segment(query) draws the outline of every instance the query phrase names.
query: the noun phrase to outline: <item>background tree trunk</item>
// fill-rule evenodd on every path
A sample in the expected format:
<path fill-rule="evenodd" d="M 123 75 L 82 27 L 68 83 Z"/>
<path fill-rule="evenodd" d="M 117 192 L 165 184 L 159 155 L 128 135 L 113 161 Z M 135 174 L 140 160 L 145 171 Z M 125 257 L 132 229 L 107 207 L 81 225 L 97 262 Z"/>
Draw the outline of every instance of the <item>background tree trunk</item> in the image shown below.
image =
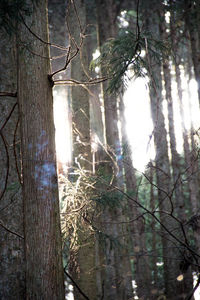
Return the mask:
<path fill-rule="evenodd" d="M 199 22 L 198 24 L 200 14 L 198 10 L 199 5 L 198 3 L 196 8 L 195 9 L 196 4 L 195 1 L 191 0 L 184 0 L 185 7 L 185 11 L 184 12 L 186 28 L 187 28 L 189 32 L 191 48 L 192 58 L 194 68 L 195 78 L 197 82 L 198 88 L 198 92 L 199 102 L 200 104 L 200 41 L 199 26 Z"/>
<path fill-rule="evenodd" d="M 117 246 L 112 245 L 112 241 L 107 238 L 106 243 L 105 295 L 108 299 L 129 299 L 132 295 L 132 278 L 129 254 L 128 252 L 127 235 L 127 227 L 123 223 L 125 219 L 124 213 L 125 199 L 119 200 L 120 194 L 115 187 L 123 191 L 124 187 L 123 176 L 123 168 L 121 158 L 121 144 L 119 136 L 118 119 L 118 100 L 115 93 L 110 94 L 107 92 L 108 84 L 103 82 L 102 89 L 104 102 L 105 116 L 105 129 L 107 153 L 108 155 L 106 159 L 109 162 L 105 165 L 104 174 L 105 178 L 109 178 L 107 189 L 110 195 L 115 198 L 115 207 L 110 207 L 113 205 L 108 203 L 104 213 L 105 224 L 109 224 L 109 227 L 105 225 L 104 229 L 107 235 L 114 239 L 114 240 L 121 244 Z M 98 40 L 100 51 L 102 46 L 108 39 L 116 37 L 117 31 L 117 26 L 116 22 L 118 14 L 120 11 L 120 3 L 111 0 L 107 1 L 100 1 L 96 1 L 97 8 Z M 105 71 L 101 69 L 102 73 Z"/>
<path fill-rule="evenodd" d="M 128 139 L 127 132 L 125 114 L 125 106 L 121 97 L 120 102 L 120 109 L 122 136 L 123 158 L 123 162 L 125 178 L 126 192 L 135 200 L 128 199 L 124 213 L 127 217 L 130 222 L 128 225 L 129 230 L 129 234 L 127 238 L 129 241 L 129 246 L 131 250 L 131 256 L 133 260 L 134 270 L 134 278 L 136 282 L 137 288 L 137 296 L 140 298 L 144 297 L 145 299 L 149 296 L 151 289 L 152 285 L 151 272 L 150 270 L 148 256 L 145 255 L 147 250 L 146 243 L 145 220 L 141 212 L 137 203 L 140 201 L 138 194 L 137 180 L 134 168 L 132 162 L 132 157 L 131 146 Z M 137 202 L 133 201 L 136 200 Z"/>
<path fill-rule="evenodd" d="M 174 115 L 172 95 L 171 75 L 170 66 L 170 62 L 168 58 L 163 58 L 163 67 L 164 83 L 165 87 L 166 97 L 168 108 L 169 135 L 170 139 L 171 160 L 173 179 L 174 197 L 172 194 L 172 198 L 174 209 L 174 216 L 179 218 L 180 221 L 183 222 L 186 220 L 185 209 L 185 201 L 182 187 L 181 172 L 180 156 L 177 151 L 176 146 L 176 141 L 174 123 Z M 183 298 L 190 292 L 193 281 L 191 269 L 188 269 L 185 273 L 182 281 L 177 283 L 178 292 L 179 296 Z M 161 37 L 163 41 L 168 39 L 167 28 L 164 11 L 164 8 L 161 4 L 160 9 L 160 31 Z M 177 223 L 177 234 L 180 240 L 184 241 L 184 235 L 181 229 L 181 225 Z"/>
<path fill-rule="evenodd" d="M 87 177 L 92 176 L 92 157 L 91 148 L 90 125 L 90 112 L 89 93 L 84 86 L 73 86 L 71 89 L 71 95 L 73 115 L 72 119 L 73 125 L 73 162 L 75 173 L 79 174 L 79 178 L 81 172 Z M 91 231 L 89 224 L 84 218 L 84 214 L 87 214 L 88 219 L 92 211 L 90 204 L 86 203 L 87 207 L 85 213 L 81 212 L 81 222 L 80 227 L 77 233 L 79 244 L 77 250 L 73 253 L 70 254 L 73 261 L 70 268 L 73 277 L 80 287 L 90 299 L 95 299 L 97 295 L 96 268 L 95 256 L 96 252 L 95 245 L 95 233 Z M 69 29 L 69 39 L 73 50 L 76 51 L 75 43 L 80 46 L 81 40 L 81 35 L 85 33 L 86 27 L 86 5 L 80 0 L 75 2 L 77 13 L 77 15 L 73 3 L 70 7 L 68 19 Z M 83 82 L 88 80 L 87 76 L 88 64 L 87 41 L 84 40 L 79 52 L 76 57 L 72 60 L 71 67 L 71 76 L 72 78 Z M 80 299 L 84 299 L 76 288 L 74 288 L 74 298 L 78 300 Z M 86 187 L 80 181 L 80 189 L 83 189 L 83 194 Z"/>
<path fill-rule="evenodd" d="M 166 131 L 163 110 L 162 84 L 161 77 L 161 66 L 159 61 L 156 61 L 149 51 L 147 55 L 149 74 L 151 80 L 150 91 L 151 111 L 154 128 L 154 140 L 156 152 L 156 157 L 155 161 L 159 206 L 161 223 L 171 231 L 175 229 L 177 225 L 174 221 L 173 216 L 166 215 L 173 211 L 173 203 L 171 191 L 171 181 L 170 166 L 168 152 L 167 132 Z M 178 246 L 174 240 L 171 243 L 171 237 L 161 226 L 161 233 L 163 253 L 164 271 L 165 293 L 168 299 L 182 299 L 180 294 L 174 295 L 174 291 L 178 288 L 176 279 L 179 274 L 179 267 L 177 261 L 176 262 Z M 159 9 L 159 5 L 154 1 L 146 7 L 146 29 L 154 33 L 154 37 L 159 39 L 158 15 Z"/>

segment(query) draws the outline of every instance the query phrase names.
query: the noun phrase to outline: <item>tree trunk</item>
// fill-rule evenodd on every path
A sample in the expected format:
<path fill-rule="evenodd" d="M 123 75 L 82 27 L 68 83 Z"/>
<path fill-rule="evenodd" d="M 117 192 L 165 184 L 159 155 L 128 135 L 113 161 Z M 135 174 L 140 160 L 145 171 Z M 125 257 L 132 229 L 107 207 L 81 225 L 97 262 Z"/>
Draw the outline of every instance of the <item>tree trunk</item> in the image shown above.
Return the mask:
<path fill-rule="evenodd" d="M 123 178 L 121 156 L 121 145 L 119 137 L 117 103 L 117 98 L 115 94 L 109 95 L 106 91 L 108 86 L 105 82 L 102 86 L 105 114 L 105 131 L 107 146 L 107 156 L 106 160 L 109 161 L 104 168 L 104 174 L 105 178 L 109 178 L 106 189 L 107 189 L 108 197 L 115 197 L 115 207 L 111 208 L 111 204 L 107 204 L 104 214 L 105 224 L 108 223 L 108 226 L 104 225 L 104 230 L 109 237 L 110 237 L 122 245 L 118 246 L 112 245 L 113 241 L 107 238 L 106 243 L 105 293 L 105 297 L 109 299 L 128 299 L 132 297 L 131 268 L 126 239 L 127 231 L 126 226 L 122 225 L 125 220 L 125 218 L 123 214 L 124 200 L 120 203 L 118 198 L 120 194 L 115 187 L 123 191 L 124 187 Z M 105 1 L 96 0 L 97 9 L 98 31 L 98 40 L 100 48 L 107 40 L 107 39 L 115 37 L 117 32 L 116 21 L 119 7 L 113 0 Z"/>
<path fill-rule="evenodd" d="M 193 148 L 190 152 L 190 147 L 188 134 L 185 124 L 185 114 L 183 106 L 183 94 L 181 78 L 181 72 L 178 59 L 178 56 L 175 55 L 175 69 L 176 79 L 178 94 L 179 105 L 181 120 L 183 140 L 183 144 L 185 161 L 185 168 L 187 176 L 189 195 L 189 201 L 193 216 L 197 214 L 199 209 L 199 202 L 198 200 L 199 192 L 198 173 L 199 175 L 198 166 L 198 157 Z M 187 15 L 189 11 L 186 11 L 186 21 L 190 34 L 191 45 L 192 53 L 192 57 L 194 68 L 194 72 L 197 81 L 199 74 L 197 77 L 198 69 L 198 51 L 196 44 L 198 41 L 194 41 L 195 35 L 197 39 L 198 38 L 194 29 L 195 24 L 192 24 L 190 19 Z M 197 251 L 200 249 L 200 240 L 198 232 L 194 232 L 195 240 Z M 172 13 L 171 27 L 173 27 L 174 21 Z M 175 39 L 174 35 L 172 35 L 173 41 L 173 45 Z M 177 53 L 179 49 L 175 49 L 175 53 Z M 198 86 L 198 94 L 200 91 L 199 85 Z M 193 137 L 191 139 L 193 142 Z M 188 8 L 189 10 L 189 5 Z M 199 84 L 199 80 L 198 83 Z"/>
<path fill-rule="evenodd" d="M 169 127 L 170 147 L 172 159 L 171 159 L 173 178 L 174 192 L 175 196 L 174 198 L 172 194 L 172 198 L 174 209 L 174 215 L 180 220 L 181 224 L 177 224 L 178 229 L 177 234 L 180 240 L 184 242 L 184 238 L 185 238 L 181 229 L 181 225 L 186 219 L 185 210 L 185 201 L 183 192 L 182 188 L 181 171 L 180 157 L 176 149 L 176 141 L 174 123 L 174 116 L 172 95 L 171 78 L 171 74 L 169 60 L 166 58 L 163 63 L 163 70 L 166 98 L 168 105 L 168 115 Z M 177 289 L 178 297 L 184 298 L 191 290 L 193 283 L 191 268 L 185 272 L 183 280 L 177 283 Z M 161 5 L 160 14 L 160 32 L 162 40 L 164 41 L 168 39 L 167 29 L 163 7 Z M 176 251 L 177 258 L 179 255 L 177 251 Z M 174 32 L 172 29 L 172 33 Z"/>
<path fill-rule="evenodd" d="M 145 221 L 139 208 L 139 206 L 133 199 L 132 201 L 128 199 L 128 202 L 124 213 L 128 216 L 129 224 L 129 230 L 130 234 L 128 238 L 130 242 L 129 243 L 133 257 L 134 267 L 134 278 L 136 282 L 137 288 L 137 296 L 142 299 L 148 299 L 152 287 L 151 272 L 149 266 L 148 256 L 145 256 L 146 250 L 147 252 L 146 244 Z M 123 162 L 125 177 L 126 188 L 126 192 L 132 196 L 136 201 L 140 201 L 137 196 L 137 182 L 134 168 L 133 167 L 131 156 L 132 155 L 130 143 L 129 143 L 126 131 L 125 108 L 122 97 L 120 103 L 120 111 L 122 134 L 122 143 L 124 151 L 123 156 Z"/>
<path fill-rule="evenodd" d="M 198 10 L 199 5 L 198 3 L 196 8 L 193 0 L 184 0 L 185 8 L 185 9 L 184 13 L 186 26 L 189 32 L 190 38 L 191 49 L 192 55 L 192 59 L 194 68 L 195 78 L 197 82 L 198 90 L 199 104 L 200 102 L 200 42 L 199 25 L 198 21 L 199 23 L 200 14 Z"/>
<path fill-rule="evenodd" d="M 24 259 L 23 220 L 22 216 L 23 212 L 21 184 L 20 185 L 21 175 L 19 153 L 20 146 L 19 137 L 18 108 L 16 104 L 18 98 L 14 97 L 4 97 L 6 96 L 0 98 L 0 111 L 1 115 L 0 128 L 0 166 L 1 170 L 0 187 L 0 262 L 0 299 L 7 300 L 24 299 L 25 295 L 25 280 Z M 10 38 L 0 29 L 0 92 L 9 92 L 15 94 L 17 89 L 16 66 L 16 42 L 13 34 Z M 16 162 L 18 166 L 18 171 L 16 168 Z"/>
<path fill-rule="evenodd" d="M 156 246 L 158 242 L 158 238 L 155 233 L 156 233 L 156 222 L 154 218 L 152 218 L 151 226 L 152 236 L 152 254 L 153 252 L 152 261 L 152 265 L 153 265 L 152 269 L 153 273 L 153 278 L 154 286 L 157 290 L 158 288 L 158 271 L 156 263 L 157 263 L 156 252 L 157 254 Z M 155 189 L 153 184 L 151 184 L 150 193 L 150 207 L 152 212 L 155 211 L 156 206 L 156 202 L 155 199 L 157 195 L 155 197 Z M 154 182 L 155 173 L 154 170 L 151 166 L 150 170 L 149 179 L 151 183 L 155 183 Z"/>
<path fill-rule="evenodd" d="M 92 156 L 91 149 L 90 126 L 90 113 L 89 92 L 82 86 L 74 86 L 71 90 L 71 94 L 73 115 L 72 119 L 73 125 L 73 158 L 74 170 L 78 172 L 83 172 L 88 177 L 92 175 Z M 86 213 L 89 220 L 93 210 L 89 203 L 86 203 L 86 211 L 82 215 L 80 227 L 77 233 L 79 244 L 77 250 L 72 254 L 73 260 L 73 264 L 71 264 L 71 272 L 73 277 L 80 287 L 85 293 L 89 299 L 97 299 L 96 265 L 95 256 L 97 254 L 97 250 L 95 247 L 95 234 L 91 230 L 89 223 L 85 222 L 84 215 Z M 76 1 L 76 6 L 78 17 L 77 16 L 73 5 L 70 6 L 70 12 L 68 18 L 68 22 L 70 30 L 70 34 L 69 36 L 71 45 L 76 52 L 75 42 L 78 46 L 81 42 L 81 35 L 85 32 L 86 26 L 86 5 L 80 0 Z M 73 60 L 71 64 L 71 77 L 79 81 L 87 81 L 88 60 L 87 45 L 87 40 L 84 40 L 83 44 L 77 56 Z M 74 288 L 74 296 L 75 300 L 84 299 L 76 288 Z M 90 193 L 89 188 L 84 186 L 84 183 L 79 183 L 83 193 Z M 76 19 L 77 25 L 73 26 Z M 79 174 L 81 180 L 85 180 Z M 80 21 L 80 26 L 78 25 Z"/>
<path fill-rule="evenodd" d="M 49 48 L 47 44 L 48 38 L 46 1 L 40 1 L 33 8 L 32 16 L 24 18 L 29 30 L 22 23 L 18 41 L 18 90 L 21 130 L 22 156 L 23 185 L 24 217 L 25 245 L 26 271 L 26 299 L 64 299 L 64 288 L 62 258 L 58 190 L 56 168 L 53 111 L 52 86 L 48 79 L 48 75 L 50 71 Z M 40 40 L 30 32 L 30 30 L 41 39 Z"/>
<path fill-rule="evenodd" d="M 156 61 L 148 50 L 147 57 L 150 80 L 150 91 L 151 111 L 154 128 L 154 140 L 156 152 L 156 172 L 158 195 L 159 206 L 161 226 L 161 234 L 163 251 L 164 271 L 165 292 L 167 297 L 172 300 L 178 299 L 179 295 L 174 296 L 174 290 L 177 290 L 177 278 L 179 274 L 179 268 L 177 260 L 177 246 L 171 239 L 170 234 L 167 233 L 163 227 L 164 225 L 169 231 L 173 231 L 177 225 L 174 221 L 173 216 L 173 205 L 171 191 L 171 180 L 170 167 L 168 154 L 167 131 L 166 133 L 165 122 L 162 107 L 163 103 L 162 92 L 161 69 L 160 63 Z M 159 8 L 157 3 L 153 1 L 146 11 L 146 28 L 154 34 L 154 38 L 159 38 L 158 15 Z M 169 214 L 172 214 L 172 218 Z"/>

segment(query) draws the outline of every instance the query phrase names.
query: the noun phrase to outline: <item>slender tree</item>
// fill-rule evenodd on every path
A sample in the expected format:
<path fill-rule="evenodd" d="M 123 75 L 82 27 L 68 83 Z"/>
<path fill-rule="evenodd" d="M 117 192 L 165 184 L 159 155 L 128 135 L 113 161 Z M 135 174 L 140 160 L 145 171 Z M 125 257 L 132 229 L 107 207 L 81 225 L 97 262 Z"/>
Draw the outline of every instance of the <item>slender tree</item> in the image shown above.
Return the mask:
<path fill-rule="evenodd" d="M 155 60 L 155 59 L 148 50 L 148 40 L 147 42 L 147 58 L 149 66 L 148 65 L 149 74 L 151 82 L 150 87 L 151 113 L 154 126 L 154 138 L 156 153 L 156 176 L 157 180 L 158 196 L 160 215 L 160 220 L 163 225 L 167 227 L 170 231 L 175 229 L 176 224 L 173 218 L 173 201 L 171 191 L 171 181 L 170 166 L 168 152 L 167 132 L 166 132 L 164 116 L 162 109 L 163 109 L 162 85 L 161 76 L 161 66 L 159 62 Z M 176 279 L 179 274 L 178 266 L 176 266 L 177 248 L 178 250 L 176 243 L 170 239 L 170 237 L 161 226 L 161 233 L 163 249 L 164 273 L 165 290 L 166 296 L 170 299 L 178 299 L 179 295 L 174 296 L 174 291 L 177 287 L 177 281 Z M 153 2 L 147 3 L 146 10 L 146 28 L 152 32 L 155 38 L 159 38 L 158 16 L 157 12 L 159 11 L 159 4 Z"/>
<path fill-rule="evenodd" d="M 137 296 L 147 298 L 151 290 L 152 285 L 151 272 L 148 258 L 145 254 L 147 250 L 146 243 L 145 220 L 138 206 L 137 201 L 139 202 L 138 193 L 137 180 L 131 157 L 132 155 L 131 146 L 127 134 L 125 114 L 125 107 L 122 96 L 120 98 L 120 116 L 122 133 L 123 157 L 123 162 L 125 178 L 126 191 L 134 200 L 129 199 L 126 205 L 126 209 L 124 213 L 128 216 L 127 220 L 130 222 L 128 226 L 130 234 L 128 237 L 131 251 L 133 257 L 134 267 L 134 278 L 136 282 L 137 288 Z"/>
<path fill-rule="evenodd" d="M 171 161 L 173 178 L 174 192 L 174 197 L 172 197 L 174 208 L 174 213 L 179 219 L 182 224 L 186 218 L 185 214 L 184 197 L 181 179 L 181 169 L 180 156 L 177 151 L 176 142 L 174 123 L 174 113 L 172 95 L 172 89 L 170 63 L 169 57 L 167 57 L 162 59 L 163 63 L 163 69 L 164 83 L 168 108 L 168 113 L 169 135 L 170 139 Z M 185 272 L 183 280 L 176 286 L 179 288 L 179 292 L 182 297 L 190 292 L 192 285 L 193 280 L 192 277 L 191 269 L 190 269 Z M 168 39 L 167 26 L 164 13 L 165 9 L 161 4 L 160 9 L 160 34 L 163 41 L 165 41 Z M 181 230 L 180 224 L 176 224 L 179 226 L 179 231 L 178 235 L 181 240 L 184 241 L 184 236 Z"/>
<path fill-rule="evenodd" d="M 89 94 L 87 90 L 84 86 L 73 86 L 71 89 L 71 96 L 73 115 L 72 119 L 73 125 L 73 161 L 75 173 L 79 173 L 77 180 L 84 180 L 84 176 L 92 176 L 92 156 L 91 149 L 90 126 L 90 111 Z M 80 227 L 77 232 L 77 238 L 79 245 L 76 251 L 72 250 L 71 257 L 72 261 L 71 266 L 71 272 L 73 277 L 80 287 L 90 299 L 95 299 L 97 295 L 96 270 L 95 253 L 95 236 L 86 220 L 92 209 L 89 203 L 86 203 L 87 207 L 85 211 L 81 213 L 81 222 Z M 81 1 L 77 1 L 73 4 L 70 7 L 68 18 L 69 37 L 72 48 L 75 52 L 80 46 L 80 51 L 76 57 L 72 60 L 71 67 L 71 77 L 81 82 L 87 81 L 88 64 L 87 49 L 87 40 L 81 41 L 87 27 L 86 24 L 86 4 Z M 79 292 L 75 287 L 74 294 L 75 299 L 82 299 Z M 84 184 L 80 182 L 80 189 L 85 189 Z M 76 19 L 76 26 L 74 26 L 74 22 Z"/>
<path fill-rule="evenodd" d="M 200 50 L 199 52 L 200 46 L 199 23 L 200 18 L 199 5 L 198 0 L 197 2 L 192 0 L 184 0 L 184 12 L 186 27 L 187 28 L 189 32 L 191 48 L 193 65 L 194 67 L 195 78 L 197 82 L 198 87 L 198 91 L 199 101 L 200 101 L 200 62 L 199 64 L 200 58 Z"/>
<path fill-rule="evenodd" d="M 103 227 L 109 237 L 121 243 L 121 246 L 113 246 L 111 240 L 107 238 L 106 245 L 105 291 L 105 296 L 110 299 L 126 299 L 132 296 L 131 271 L 126 239 L 127 232 L 126 227 L 121 225 L 124 220 L 123 211 L 123 203 L 117 203 L 119 194 L 115 188 L 115 186 L 123 191 L 124 186 L 123 182 L 122 163 L 120 159 L 121 152 L 118 125 L 117 98 L 115 92 L 109 95 L 106 90 L 108 86 L 106 82 L 102 86 L 102 90 L 104 102 L 105 116 L 105 129 L 107 153 L 108 155 L 107 160 L 109 161 L 104 169 L 105 178 L 110 178 L 110 186 L 107 187 L 109 194 L 114 193 L 114 196 L 116 203 L 114 207 L 109 202 L 105 209 L 104 216 L 105 224 L 109 223 L 109 228 Z M 110 0 L 112 1 L 96 1 L 97 8 L 98 40 L 100 50 L 103 45 L 108 39 L 116 37 L 117 31 L 116 21 L 120 8 L 120 3 Z M 102 67 L 102 72 L 104 72 Z"/>

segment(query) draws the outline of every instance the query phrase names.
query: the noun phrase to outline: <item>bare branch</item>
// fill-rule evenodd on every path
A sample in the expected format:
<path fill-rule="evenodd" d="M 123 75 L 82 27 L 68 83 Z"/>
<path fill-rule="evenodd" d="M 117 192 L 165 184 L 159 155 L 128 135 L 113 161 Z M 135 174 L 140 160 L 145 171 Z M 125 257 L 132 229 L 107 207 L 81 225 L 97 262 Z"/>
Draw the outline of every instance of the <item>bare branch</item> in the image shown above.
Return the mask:
<path fill-rule="evenodd" d="M 17 92 L 13 93 L 14 92 L 0 92 L 0 97 L 17 97 Z"/>
<path fill-rule="evenodd" d="M 26 23 L 21 13 L 20 16 L 22 20 L 22 22 L 29 32 L 37 39 L 43 43 L 50 46 L 57 48 L 61 50 L 65 50 L 64 51 L 68 50 L 68 48 L 63 46 L 57 45 L 44 40 L 31 30 L 29 26 Z"/>
<path fill-rule="evenodd" d="M 24 239 L 24 237 L 17 233 L 9 229 L 3 224 L 1 223 L 3 222 L 0 222 L 0 226 L 10 233 L 13 234 L 22 239 Z"/>
<path fill-rule="evenodd" d="M 66 270 L 66 266 L 64 269 L 64 272 L 68 278 L 72 281 L 73 285 L 76 287 L 79 292 L 85 299 L 90 300 L 80 288 L 74 280 Z"/>
<path fill-rule="evenodd" d="M 91 85 L 98 84 L 107 80 L 109 78 L 105 77 L 101 77 L 103 78 L 94 78 L 88 81 L 84 82 L 79 81 L 74 79 L 56 80 L 54 82 L 55 85 L 66 85 L 64 84 L 73 86 L 80 85 Z"/>

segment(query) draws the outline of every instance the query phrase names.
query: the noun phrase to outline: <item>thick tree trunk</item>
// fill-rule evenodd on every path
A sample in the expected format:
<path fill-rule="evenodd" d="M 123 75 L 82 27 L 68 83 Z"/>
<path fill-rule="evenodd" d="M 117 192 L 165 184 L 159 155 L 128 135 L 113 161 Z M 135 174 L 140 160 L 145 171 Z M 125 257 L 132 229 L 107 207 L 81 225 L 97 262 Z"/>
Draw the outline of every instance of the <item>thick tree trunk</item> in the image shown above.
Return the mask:
<path fill-rule="evenodd" d="M 23 212 L 22 197 L 20 178 L 21 172 L 19 158 L 19 148 L 20 148 L 18 127 L 18 108 L 16 104 L 18 98 L 14 97 L 1 97 L 0 102 L 0 112 L 1 116 L 0 127 L 0 166 L 1 170 L 0 183 L 0 299 L 7 300 L 24 299 L 25 295 L 25 280 L 24 259 L 23 220 L 22 216 Z M 16 43 L 14 37 L 8 37 L 1 29 L 0 34 L 0 92 L 9 92 L 15 94 L 17 89 L 16 66 L 16 58 L 14 54 L 16 47 Z M 16 162 L 18 165 L 18 170 L 19 174 L 17 173 Z"/>
<path fill-rule="evenodd" d="M 34 7 L 31 17 L 26 17 L 25 21 L 32 31 L 44 41 L 43 42 L 37 38 L 22 24 L 18 42 L 18 90 L 21 130 L 22 156 L 23 186 L 24 216 L 25 246 L 26 270 L 26 299 L 64 299 L 64 288 L 62 258 L 58 190 L 56 168 L 53 111 L 52 86 L 48 79 L 48 75 L 50 72 L 49 49 L 47 44 L 48 38 L 46 1 L 40 1 Z"/>

